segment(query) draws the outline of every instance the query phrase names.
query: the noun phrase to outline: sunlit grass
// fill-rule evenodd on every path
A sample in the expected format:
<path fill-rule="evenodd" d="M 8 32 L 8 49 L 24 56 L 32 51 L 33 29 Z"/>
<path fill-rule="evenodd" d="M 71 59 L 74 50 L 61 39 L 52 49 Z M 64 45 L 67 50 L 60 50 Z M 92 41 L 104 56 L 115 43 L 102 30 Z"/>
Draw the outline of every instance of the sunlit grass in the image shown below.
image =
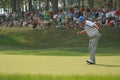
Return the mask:
<path fill-rule="evenodd" d="M 0 73 L 3 73 L 8 74 L 6 73 L 13 74 L 17 73 L 20 74 L 37 74 L 54 75 L 86 75 L 98 75 L 110 75 L 108 74 L 115 75 L 120 75 L 120 56 L 96 56 L 96 65 L 87 65 L 85 61 L 88 59 L 88 56 L 41 56 L 25 55 L 0 55 Z"/>

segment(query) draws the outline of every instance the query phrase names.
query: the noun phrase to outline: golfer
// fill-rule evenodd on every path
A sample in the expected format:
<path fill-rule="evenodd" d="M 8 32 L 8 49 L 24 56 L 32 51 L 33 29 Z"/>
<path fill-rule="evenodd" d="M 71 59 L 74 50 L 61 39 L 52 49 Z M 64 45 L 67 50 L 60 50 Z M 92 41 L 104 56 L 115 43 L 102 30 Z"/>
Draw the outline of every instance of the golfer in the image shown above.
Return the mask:
<path fill-rule="evenodd" d="M 95 53 L 98 41 L 101 35 L 98 30 L 99 29 L 98 25 L 97 25 L 94 23 L 88 20 L 87 20 L 82 16 L 79 17 L 79 23 L 80 21 L 83 28 L 84 26 L 84 30 L 80 31 L 79 31 L 76 33 L 80 35 L 86 33 L 87 33 L 90 39 L 89 44 L 89 48 L 90 58 L 86 61 L 88 65 L 89 64 L 95 64 Z"/>

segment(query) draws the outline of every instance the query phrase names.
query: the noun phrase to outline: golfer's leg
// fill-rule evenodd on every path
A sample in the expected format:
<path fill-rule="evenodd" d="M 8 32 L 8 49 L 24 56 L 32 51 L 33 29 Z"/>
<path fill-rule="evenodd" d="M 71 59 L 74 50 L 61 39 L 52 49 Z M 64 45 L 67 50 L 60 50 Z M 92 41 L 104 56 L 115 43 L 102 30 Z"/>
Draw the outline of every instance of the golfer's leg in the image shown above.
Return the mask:
<path fill-rule="evenodd" d="M 90 53 L 91 50 L 91 47 L 92 39 L 90 37 L 88 49 Z"/>
<path fill-rule="evenodd" d="M 97 46 L 97 45 L 99 38 L 92 38 L 91 41 L 90 48 L 91 46 L 90 53 L 90 62 L 91 60 L 94 64 L 95 62 L 95 53 Z"/>

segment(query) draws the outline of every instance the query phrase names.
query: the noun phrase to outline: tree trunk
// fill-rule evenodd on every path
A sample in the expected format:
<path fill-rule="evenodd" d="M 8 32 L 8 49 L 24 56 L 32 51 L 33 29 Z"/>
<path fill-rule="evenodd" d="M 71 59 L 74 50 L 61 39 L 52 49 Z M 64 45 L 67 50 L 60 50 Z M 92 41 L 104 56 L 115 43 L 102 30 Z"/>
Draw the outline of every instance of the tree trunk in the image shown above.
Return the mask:
<path fill-rule="evenodd" d="M 16 0 L 11 0 L 11 2 L 12 12 L 17 12 L 16 5 Z"/>
<path fill-rule="evenodd" d="M 51 0 L 45 0 L 45 10 L 49 10 L 49 1 Z"/>
<path fill-rule="evenodd" d="M 89 5 L 92 9 L 94 5 L 94 0 L 88 0 Z"/>
<path fill-rule="evenodd" d="M 81 0 L 78 0 L 78 6 L 79 10 L 80 8 L 81 4 L 80 6 Z"/>
<path fill-rule="evenodd" d="M 27 2 L 25 0 L 25 11 L 29 10 L 28 9 L 27 6 Z"/>
<path fill-rule="evenodd" d="M 22 3 L 18 0 L 17 1 L 16 3 L 17 5 L 16 4 L 17 12 L 21 12 L 21 8 L 20 3 Z"/>
<path fill-rule="evenodd" d="M 73 5 L 73 0 L 67 0 L 67 1 L 69 5 Z"/>
<path fill-rule="evenodd" d="M 120 8 L 120 0 L 118 0 L 119 2 L 119 10 Z"/>
<path fill-rule="evenodd" d="M 47 0 L 47 5 L 49 8 L 49 0 Z"/>
<path fill-rule="evenodd" d="M 84 8 L 84 0 L 82 0 L 82 8 Z"/>
<path fill-rule="evenodd" d="M 113 1 L 114 0 L 109 0 L 109 8 L 112 9 L 113 7 L 113 3 L 112 5 Z"/>
<path fill-rule="evenodd" d="M 29 2 L 29 9 L 31 12 L 32 8 L 32 0 L 28 0 Z"/>
<path fill-rule="evenodd" d="M 49 0 L 45 0 L 45 6 L 49 6 Z"/>
<path fill-rule="evenodd" d="M 66 7 L 66 0 L 63 0 L 63 9 L 67 8 Z"/>
<path fill-rule="evenodd" d="M 39 9 L 41 9 L 41 0 L 39 0 Z"/>
<path fill-rule="evenodd" d="M 115 9 L 117 9 L 117 0 L 115 0 Z"/>
<path fill-rule="evenodd" d="M 51 0 L 51 1 L 53 8 L 54 13 L 57 13 L 58 11 L 58 0 Z"/>

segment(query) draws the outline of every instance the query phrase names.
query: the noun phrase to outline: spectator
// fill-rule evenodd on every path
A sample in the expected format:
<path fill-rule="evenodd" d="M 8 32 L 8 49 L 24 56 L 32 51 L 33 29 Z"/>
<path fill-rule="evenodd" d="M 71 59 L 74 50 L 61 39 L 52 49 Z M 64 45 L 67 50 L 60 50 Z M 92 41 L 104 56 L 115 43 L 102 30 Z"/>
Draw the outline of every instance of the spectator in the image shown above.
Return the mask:
<path fill-rule="evenodd" d="M 115 11 L 115 20 L 119 20 L 119 17 L 120 13 L 118 9 Z"/>

